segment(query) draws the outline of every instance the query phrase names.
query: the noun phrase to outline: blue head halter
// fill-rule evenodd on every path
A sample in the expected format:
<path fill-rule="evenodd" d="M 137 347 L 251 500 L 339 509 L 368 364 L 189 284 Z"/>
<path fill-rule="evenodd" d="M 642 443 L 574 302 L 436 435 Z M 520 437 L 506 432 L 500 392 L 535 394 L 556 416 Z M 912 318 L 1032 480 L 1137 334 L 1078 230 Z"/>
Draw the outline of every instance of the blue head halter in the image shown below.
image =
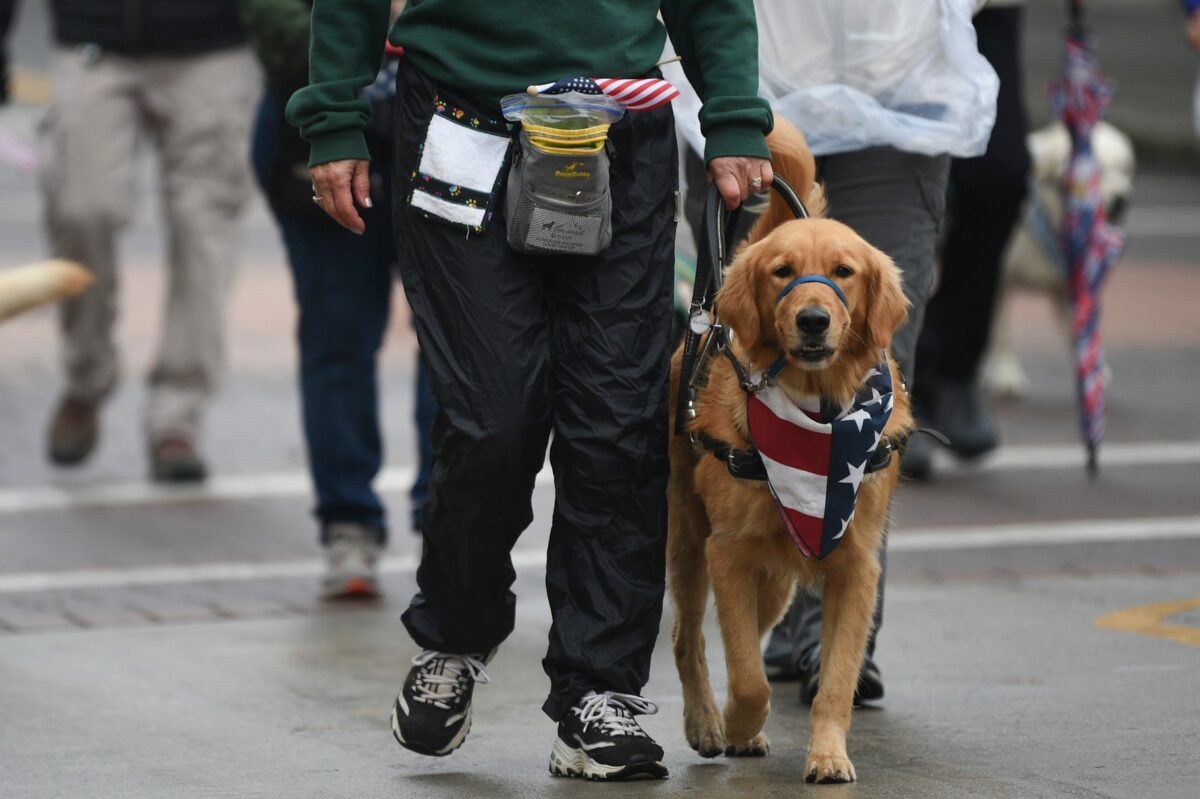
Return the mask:
<path fill-rule="evenodd" d="M 777 305 L 796 287 L 805 283 L 819 283 L 831 287 L 845 307 L 849 307 L 848 301 L 842 289 L 833 281 L 823 276 L 812 275 L 797 278 L 788 283 L 781 291 L 776 300 Z M 781 355 L 764 373 L 764 380 L 773 381 L 780 374 L 786 363 L 786 357 Z"/>
<path fill-rule="evenodd" d="M 820 283 L 832 288 L 844 306 L 848 308 L 848 301 L 845 295 L 839 286 L 834 282 L 826 277 L 813 275 L 796 278 L 786 285 L 781 291 L 776 300 L 777 304 L 781 302 L 791 291 L 799 285 L 806 283 Z"/>

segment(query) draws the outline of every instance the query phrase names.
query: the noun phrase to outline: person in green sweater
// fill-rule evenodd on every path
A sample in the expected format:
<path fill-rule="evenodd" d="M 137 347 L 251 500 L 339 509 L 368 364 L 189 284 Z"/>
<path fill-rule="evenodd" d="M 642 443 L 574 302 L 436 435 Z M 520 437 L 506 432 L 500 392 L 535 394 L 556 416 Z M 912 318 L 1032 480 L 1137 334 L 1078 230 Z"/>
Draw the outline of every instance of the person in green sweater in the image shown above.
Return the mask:
<path fill-rule="evenodd" d="M 556 494 L 545 575 L 553 622 L 543 665 L 552 685 L 543 709 L 559 725 L 549 764 L 554 775 L 609 779 L 668 776 L 661 750 L 634 718 L 657 708 L 641 696 L 660 622 L 664 587 L 670 336 L 678 174 L 671 106 L 627 114 L 608 131 L 611 244 L 597 254 L 529 254 L 508 245 L 505 186 L 514 156 L 513 131 L 501 114 L 499 99 L 537 85 L 578 77 L 653 78 L 668 34 L 701 98 L 708 173 L 731 208 L 772 182 L 765 137 L 772 124 L 770 108 L 757 94 L 757 34 L 752 0 L 612 0 L 586 4 L 557 0 L 411 0 L 388 34 L 389 0 L 315 0 L 312 19 L 310 85 L 291 97 L 287 116 L 310 144 L 314 201 L 347 229 L 363 234 L 372 200 L 363 130 L 371 109 L 359 93 L 376 75 L 385 40 L 406 52 L 398 68 L 394 129 L 394 229 L 400 271 L 437 401 L 432 481 L 422 520 L 423 548 L 416 595 L 402 620 L 422 652 L 416 657 L 393 707 L 392 729 L 400 745 L 424 755 L 447 755 L 460 746 L 469 730 L 474 685 L 489 680 L 484 667 L 514 626 L 512 546 L 532 520 L 531 494 L 550 439 Z M 562 177 L 590 174 L 573 163 Z"/>

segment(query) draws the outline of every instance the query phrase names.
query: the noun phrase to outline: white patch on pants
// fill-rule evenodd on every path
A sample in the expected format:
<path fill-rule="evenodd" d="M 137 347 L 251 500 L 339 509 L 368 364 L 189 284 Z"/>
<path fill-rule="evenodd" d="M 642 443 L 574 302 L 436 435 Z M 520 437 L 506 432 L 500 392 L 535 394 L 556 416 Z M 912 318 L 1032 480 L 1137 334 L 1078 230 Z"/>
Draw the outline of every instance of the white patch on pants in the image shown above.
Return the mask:
<path fill-rule="evenodd" d="M 511 140 L 507 137 L 484 132 L 452 122 L 436 113 L 431 119 L 418 171 L 422 174 L 450 184 L 490 194 L 505 160 Z"/>
<path fill-rule="evenodd" d="M 476 227 L 482 226 L 486 209 L 453 203 L 434 196 L 418 188 L 414 189 L 411 205 L 439 218 L 456 223 Z"/>

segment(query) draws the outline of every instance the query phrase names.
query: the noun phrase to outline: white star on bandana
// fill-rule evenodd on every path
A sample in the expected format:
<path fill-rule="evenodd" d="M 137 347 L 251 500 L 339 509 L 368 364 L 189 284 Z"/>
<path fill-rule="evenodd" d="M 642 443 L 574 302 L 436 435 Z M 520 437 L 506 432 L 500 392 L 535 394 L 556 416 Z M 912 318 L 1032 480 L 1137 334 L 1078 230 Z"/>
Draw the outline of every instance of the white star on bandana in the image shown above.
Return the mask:
<path fill-rule="evenodd" d="M 849 421 L 855 421 L 857 428 L 861 433 L 864 421 L 868 421 L 872 418 L 870 413 L 861 407 L 853 413 L 845 414 L 840 420 Z"/>
<path fill-rule="evenodd" d="M 848 518 L 841 520 L 841 528 L 838 534 L 832 537 L 835 540 L 840 539 L 846 533 L 848 526 L 852 521 L 855 515 L 852 512 Z"/>
<path fill-rule="evenodd" d="M 856 495 L 864 477 L 865 469 L 868 461 L 864 461 L 860 466 L 856 467 L 851 463 L 846 464 L 849 472 L 847 477 L 839 481 L 841 483 L 850 483 Z"/>

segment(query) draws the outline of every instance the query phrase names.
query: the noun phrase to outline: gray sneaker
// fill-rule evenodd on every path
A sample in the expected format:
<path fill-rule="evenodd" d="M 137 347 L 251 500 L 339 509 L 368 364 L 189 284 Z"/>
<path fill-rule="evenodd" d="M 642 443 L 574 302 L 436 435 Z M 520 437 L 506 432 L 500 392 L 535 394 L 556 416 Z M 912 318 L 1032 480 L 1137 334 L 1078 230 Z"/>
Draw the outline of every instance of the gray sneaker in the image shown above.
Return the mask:
<path fill-rule="evenodd" d="M 325 568 L 321 588 L 321 599 L 360 598 L 373 598 L 380 595 L 376 566 L 382 550 L 379 531 L 367 525 L 345 522 L 335 522 L 326 527 Z"/>

